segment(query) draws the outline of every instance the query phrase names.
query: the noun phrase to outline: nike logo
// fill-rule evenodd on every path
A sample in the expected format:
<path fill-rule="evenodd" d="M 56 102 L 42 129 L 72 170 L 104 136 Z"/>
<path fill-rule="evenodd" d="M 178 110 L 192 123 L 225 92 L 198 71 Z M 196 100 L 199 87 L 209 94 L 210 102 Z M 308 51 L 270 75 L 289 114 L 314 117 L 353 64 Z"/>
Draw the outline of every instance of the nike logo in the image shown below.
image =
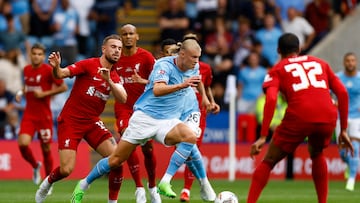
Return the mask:
<path fill-rule="evenodd" d="M 93 80 L 98 81 L 102 81 L 102 79 L 98 78 L 95 76 L 94 75 Z"/>

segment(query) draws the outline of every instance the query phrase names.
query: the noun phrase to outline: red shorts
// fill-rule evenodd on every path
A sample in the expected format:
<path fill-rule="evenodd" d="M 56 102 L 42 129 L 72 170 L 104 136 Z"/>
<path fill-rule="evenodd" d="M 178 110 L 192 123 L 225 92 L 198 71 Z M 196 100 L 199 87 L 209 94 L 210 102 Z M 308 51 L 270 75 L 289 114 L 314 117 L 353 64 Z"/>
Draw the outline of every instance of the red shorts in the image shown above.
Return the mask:
<path fill-rule="evenodd" d="M 36 131 L 39 139 L 41 143 L 50 143 L 52 142 L 53 130 L 53 121 L 51 117 L 47 117 L 39 119 L 30 118 L 25 115 L 24 116 L 21 122 L 20 127 L 19 135 L 23 134 L 27 134 L 33 137 L 35 134 Z"/>
<path fill-rule="evenodd" d="M 77 147 L 83 138 L 94 150 L 103 142 L 108 139 L 112 137 L 112 135 L 109 130 L 105 127 L 104 123 L 99 118 L 91 120 L 78 120 L 66 118 L 58 117 L 58 146 L 59 150 L 68 149 L 77 150 Z"/>
<path fill-rule="evenodd" d="M 131 109 L 121 109 L 121 111 L 119 111 L 115 112 L 116 122 L 117 131 L 120 133 L 124 131 L 128 126 L 129 120 L 132 114 L 133 114 L 133 110 Z"/>
<path fill-rule="evenodd" d="M 294 152 L 298 145 L 304 142 L 306 137 L 308 137 L 308 141 L 309 145 L 315 148 L 326 148 L 330 144 L 331 140 L 336 124 L 337 123 L 307 123 L 291 122 L 283 121 L 277 128 L 274 133 L 273 138 L 274 144 L 281 149 L 286 152 L 290 153 Z"/>

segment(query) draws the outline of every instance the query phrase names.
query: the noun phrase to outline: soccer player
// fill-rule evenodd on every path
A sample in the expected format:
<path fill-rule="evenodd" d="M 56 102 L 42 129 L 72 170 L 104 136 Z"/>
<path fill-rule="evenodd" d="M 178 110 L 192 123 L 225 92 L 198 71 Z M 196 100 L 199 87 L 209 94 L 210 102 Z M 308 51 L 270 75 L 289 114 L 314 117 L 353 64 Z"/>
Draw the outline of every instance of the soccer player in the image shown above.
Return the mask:
<path fill-rule="evenodd" d="M 33 181 L 35 184 L 39 184 L 41 180 L 40 170 L 42 165 L 42 161 L 37 161 L 29 145 L 36 132 L 39 140 L 40 140 L 46 176 L 49 175 L 53 167 L 53 158 L 51 154 L 51 147 L 53 132 L 53 124 L 52 115 L 50 107 L 50 102 L 51 96 L 61 93 L 67 90 L 67 86 L 62 79 L 55 79 L 52 74 L 52 67 L 49 65 L 44 63 L 46 50 L 42 44 L 35 43 L 31 48 L 30 55 L 31 64 L 24 67 L 23 71 L 24 81 L 24 85 L 23 89 L 18 91 L 15 97 L 16 102 L 20 102 L 23 94 L 26 98 L 26 104 L 20 126 L 18 141 L 19 148 L 22 156 L 33 168 Z"/>
<path fill-rule="evenodd" d="M 344 149 L 340 149 L 340 155 L 344 162 L 346 163 L 347 167 L 345 174 L 348 177 L 345 177 L 347 180 L 345 189 L 349 191 L 353 191 L 355 187 L 355 183 L 359 161 L 360 139 L 360 74 L 357 68 L 357 58 L 355 54 L 351 52 L 345 54 L 343 59 L 344 69 L 343 71 L 337 73 L 337 75 L 345 86 L 348 92 L 349 96 L 349 107 L 348 130 L 348 134 L 354 148 L 354 156 L 352 156 Z M 337 131 L 339 131 L 340 126 L 337 126 Z"/>
<path fill-rule="evenodd" d="M 308 148 L 312 163 L 312 175 L 319 203 L 326 203 L 328 194 L 328 173 L 326 160 L 323 151 L 329 144 L 335 127 L 338 113 L 339 112 L 341 127 L 339 138 L 339 147 L 343 147 L 349 150 L 353 153 L 353 148 L 346 131 L 347 127 L 348 105 L 348 95 L 345 88 L 339 79 L 334 73 L 326 61 L 307 55 L 299 56 L 300 51 L 299 40 L 294 34 L 289 33 L 285 33 L 278 39 L 278 51 L 281 56 L 281 60 L 271 69 L 265 78 L 263 86 L 266 97 L 263 119 L 260 138 L 251 145 L 250 155 L 253 159 L 261 151 L 269 131 L 269 127 L 275 108 L 278 91 L 282 92 L 288 104 L 284 118 L 281 123 L 276 129 L 270 142 L 268 150 L 263 160 L 256 168 L 253 174 L 247 200 L 248 203 L 255 203 L 258 199 L 269 178 L 270 173 L 275 165 L 290 153 L 294 152 L 298 145 L 308 138 Z M 338 98 L 338 110 L 335 106 L 330 95 L 331 89 Z"/>
<path fill-rule="evenodd" d="M 133 105 L 139 97 L 144 91 L 145 86 L 148 82 L 148 78 L 155 62 L 155 59 L 150 52 L 137 46 L 137 42 L 139 38 L 136 27 L 130 24 L 126 24 L 120 28 L 120 34 L 123 44 L 122 54 L 119 60 L 115 65 L 118 74 L 124 83 L 123 85 L 126 91 L 130 93 L 128 96 L 126 103 L 115 102 L 114 108 L 116 120 L 116 125 L 119 133 L 121 136 L 127 127 L 130 117 L 133 113 Z M 156 161 L 153 146 L 153 141 L 151 139 L 142 146 L 142 151 L 144 155 L 144 161 L 148 176 L 148 187 L 152 203 L 161 203 L 160 195 L 157 192 L 155 176 L 156 172 Z M 137 203 L 146 203 L 146 193 L 140 177 L 139 164 L 139 159 L 135 150 L 127 160 L 130 172 L 135 182 L 136 188 L 135 195 Z"/>
<path fill-rule="evenodd" d="M 210 86 L 212 81 L 212 71 L 210 66 L 206 63 L 199 61 L 199 69 L 202 83 L 206 92 L 207 98 L 204 98 L 210 101 L 210 109 L 207 108 L 206 104 L 203 103 L 203 97 L 201 93 L 195 88 L 192 89 L 195 91 L 196 96 L 190 92 L 191 95 L 187 96 L 186 104 L 184 106 L 189 108 L 185 110 L 180 120 L 184 121 L 187 124 L 197 132 L 197 146 L 200 147 L 203 137 L 206 125 L 206 117 L 208 110 L 215 114 L 219 113 L 220 109 L 219 105 L 215 103 Z M 188 169 L 190 168 L 186 166 L 184 174 L 184 186 L 181 192 L 180 199 L 181 202 L 190 202 L 190 192 L 192 184 L 195 178 L 193 173 Z M 176 54 L 179 48 L 175 40 L 167 39 L 162 41 L 161 50 L 164 56 L 170 56 Z M 189 39 L 198 40 L 196 35 L 190 33 L 184 36 L 184 40 Z M 187 160 L 187 164 L 191 164 L 191 159 Z"/>
<path fill-rule="evenodd" d="M 113 65 L 117 62 L 121 55 L 122 44 L 120 36 L 116 35 L 110 35 L 103 40 L 102 53 L 100 57 L 82 60 L 64 68 L 60 68 L 61 57 L 59 52 L 52 52 L 49 57 L 49 62 L 53 69 L 53 73 L 56 78 L 76 77 L 72 90 L 58 118 L 58 143 L 60 162 L 60 166 L 55 168 L 45 179 L 40 185 L 36 193 L 35 198 L 37 203 L 43 202 L 47 196 L 49 188 L 56 182 L 70 175 L 75 165 L 77 148 L 82 139 L 86 140 L 89 145 L 103 157 L 108 157 L 114 150 L 117 143 L 110 132 L 99 118 L 105 107 L 106 102 L 110 95 L 110 90 L 118 102 L 126 102 L 127 94 L 120 82 L 120 79 Z M 121 183 L 122 177 L 118 170 L 112 170 L 109 175 L 109 203 L 117 202 L 117 198 Z M 71 202 L 77 202 L 75 197 Z"/>
<path fill-rule="evenodd" d="M 203 97 L 196 88 L 193 88 L 195 92 L 198 103 L 198 107 L 197 107 L 200 111 L 200 118 L 199 122 L 200 132 L 197 138 L 196 142 L 198 147 L 200 147 L 202 142 L 206 126 L 206 117 L 208 112 L 215 114 L 220 113 L 220 106 L 216 103 L 212 94 L 211 86 L 212 80 L 212 70 L 209 64 L 199 61 L 199 69 L 202 83 L 206 92 L 207 98 L 210 103 L 210 109 L 203 105 Z M 181 202 L 190 202 L 190 192 L 193 182 L 195 178 L 193 173 L 189 169 L 189 167 L 186 167 L 184 173 L 184 186 L 181 192 L 180 199 Z"/>
<path fill-rule="evenodd" d="M 188 77 L 187 71 L 193 71 L 199 60 L 201 53 L 201 49 L 198 43 L 194 40 L 186 40 L 182 43 L 178 56 L 160 58 L 155 64 L 149 78 L 149 82 L 145 88 L 145 91 L 136 102 L 134 106 L 134 112 L 129 120 L 129 124 L 119 142 L 115 151 L 108 157 L 100 160 L 86 178 L 82 179 L 77 185 L 73 193 L 79 197 L 83 197 L 85 191 L 94 180 L 109 172 L 111 168 L 118 168 L 128 158 L 137 145 L 146 143 L 150 139 L 155 139 L 166 146 L 172 146 L 177 145 L 176 151 L 172 155 L 169 165 L 176 172 L 189 156 L 196 160 L 201 160 L 196 164 L 203 164 L 196 169 L 204 168 L 201 155 L 196 145 L 196 136 L 194 131 L 181 121 L 179 119 L 183 111 L 186 98 L 184 96 L 189 88 L 196 86 L 200 81 L 199 76 L 195 76 Z M 216 196 L 207 178 L 200 179 L 201 187 L 201 195 L 204 200 L 209 201 L 213 201 Z M 165 184 L 165 188 L 172 191 L 170 184 Z M 165 191 L 159 187 L 160 193 Z"/>

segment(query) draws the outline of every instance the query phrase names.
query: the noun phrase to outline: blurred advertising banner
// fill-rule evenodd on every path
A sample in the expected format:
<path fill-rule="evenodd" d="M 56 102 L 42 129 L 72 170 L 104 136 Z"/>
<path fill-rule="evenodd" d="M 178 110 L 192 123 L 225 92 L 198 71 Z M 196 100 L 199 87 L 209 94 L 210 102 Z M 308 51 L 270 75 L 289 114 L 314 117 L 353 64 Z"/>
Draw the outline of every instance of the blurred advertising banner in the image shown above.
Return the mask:
<path fill-rule="evenodd" d="M 21 156 L 16 141 L 0 141 L 0 179 L 32 179 L 32 168 Z M 229 169 L 228 146 L 226 143 L 217 143 L 213 144 L 205 143 L 200 147 L 209 178 L 227 179 Z M 236 145 L 236 159 L 235 170 L 237 179 L 247 179 L 251 178 L 252 172 L 262 159 L 266 151 L 267 145 L 260 154 L 253 161 L 249 155 L 250 144 L 245 144 L 241 143 Z M 293 168 L 295 179 L 311 179 L 311 168 L 312 164 L 307 151 L 307 145 L 304 144 L 299 146 L 294 156 Z M 75 169 L 69 178 L 72 179 L 79 179 L 84 177 L 91 170 L 91 157 L 92 151 L 86 143 L 82 142 L 79 146 Z M 337 145 L 330 145 L 324 152 L 327 159 L 328 165 L 329 176 L 331 180 L 343 180 L 344 176 L 345 165 L 341 160 L 339 156 Z M 154 147 L 157 163 L 157 180 L 165 173 L 171 155 L 175 147 L 165 147 L 161 144 L 154 142 Z M 274 167 L 270 178 L 277 179 L 285 179 L 286 167 L 286 159 Z M 140 160 L 140 169 L 142 177 L 146 180 L 147 176 L 144 165 L 143 156 L 139 146 L 136 151 Z M 41 152 L 39 142 L 35 141 L 31 145 L 37 160 L 42 160 Z M 57 149 L 57 143 L 53 143 L 52 147 L 52 151 L 54 158 L 54 167 L 59 165 Z M 182 166 L 174 178 L 183 178 L 184 165 Z M 132 178 L 125 162 L 124 173 L 125 178 Z M 44 179 L 44 168 L 41 172 Z"/>
<path fill-rule="evenodd" d="M 16 140 L 0 140 L 0 179 L 32 179 L 33 170 L 29 163 L 24 160 L 21 155 Z M 73 179 L 79 179 L 84 177 L 89 171 L 91 167 L 91 163 L 90 158 L 91 150 L 89 146 L 85 142 L 81 142 L 78 148 L 77 153 L 77 157 L 76 164 L 75 168 L 73 172 L 68 178 Z M 37 141 L 33 141 L 31 144 L 31 148 L 36 159 L 43 162 L 42 154 L 40 147 L 40 143 Z M 55 141 L 52 145 L 52 152 L 54 163 L 53 167 L 59 166 L 59 156 L 57 151 L 58 147 Z M 41 173 L 43 179 L 45 176 L 44 163 L 43 163 Z"/>
<path fill-rule="evenodd" d="M 228 153 L 228 145 L 223 143 L 219 144 L 202 144 L 200 148 L 209 178 L 227 179 L 228 177 L 229 164 Z M 236 149 L 236 179 L 247 179 L 251 178 L 252 172 L 262 159 L 267 149 L 266 145 L 260 155 L 258 155 L 254 161 L 249 157 L 250 144 L 237 144 Z M 295 179 L 311 179 L 311 169 L 312 163 L 307 151 L 307 145 L 304 144 L 299 146 L 294 156 L 293 168 Z M 330 180 L 343 180 L 344 176 L 345 165 L 341 160 L 339 156 L 337 145 L 330 145 L 324 152 L 327 159 Z M 175 148 L 171 147 L 166 147 L 156 142 L 154 148 L 156 154 L 157 164 L 157 178 L 160 179 L 167 167 L 171 154 Z M 285 179 L 286 171 L 286 159 L 276 165 L 272 172 L 271 177 L 273 179 Z M 147 178 L 146 170 L 143 165 L 143 156 L 140 147 L 136 151 L 140 160 L 140 166 L 141 173 L 144 178 Z M 183 178 L 184 167 L 181 167 L 174 178 Z M 131 178 L 127 165 L 126 165 L 124 169 L 125 178 Z"/>

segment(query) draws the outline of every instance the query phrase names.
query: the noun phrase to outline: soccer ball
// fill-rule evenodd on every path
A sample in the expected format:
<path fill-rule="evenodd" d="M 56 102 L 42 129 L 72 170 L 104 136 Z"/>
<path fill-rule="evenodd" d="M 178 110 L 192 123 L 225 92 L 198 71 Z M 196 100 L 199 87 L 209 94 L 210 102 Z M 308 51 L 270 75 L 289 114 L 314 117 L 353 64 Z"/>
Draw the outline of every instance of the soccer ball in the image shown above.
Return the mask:
<path fill-rule="evenodd" d="M 214 202 L 215 203 L 238 203 L 238 199 L 236 195 L 233 193 L 229 191 L 223 191 L 219 193 L 216 198 Z"/>

